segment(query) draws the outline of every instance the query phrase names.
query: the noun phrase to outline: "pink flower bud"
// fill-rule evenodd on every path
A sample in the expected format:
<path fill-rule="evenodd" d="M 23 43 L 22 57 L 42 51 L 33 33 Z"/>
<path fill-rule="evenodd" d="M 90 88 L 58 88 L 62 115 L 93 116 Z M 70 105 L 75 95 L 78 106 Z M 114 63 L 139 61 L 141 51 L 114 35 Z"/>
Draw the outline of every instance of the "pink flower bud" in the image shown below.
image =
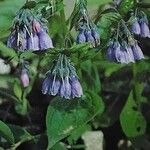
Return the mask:
<path fill-rule="evenodd" d="M 39 22 L 35 20 L 33 22 L 33 30 L 36 32 L 40 32 L 41 30 L 41 26 Z"/>
<path fill-rule="evenodd" d="M 22 83 L 23 87 L 28 87 L 29 85 L 29 78 L 28 74 L 26 70 L 22 70 L 20 79 Z"/>

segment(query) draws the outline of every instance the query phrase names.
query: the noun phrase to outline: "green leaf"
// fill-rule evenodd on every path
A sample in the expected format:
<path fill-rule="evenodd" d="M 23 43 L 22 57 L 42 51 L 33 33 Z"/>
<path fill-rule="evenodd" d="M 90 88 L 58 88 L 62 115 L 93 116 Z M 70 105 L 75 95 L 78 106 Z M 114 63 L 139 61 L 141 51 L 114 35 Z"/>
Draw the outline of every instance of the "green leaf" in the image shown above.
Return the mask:
<path fill-rule="evenodd" d="M 22 127 L 14 125 L 9 125 L 10 128 L 14 136 L 15 143 L 16 143 L 20 141 L 22 142 L 30 140 L 33 138 L 29 132 L 28 132 Z"/>
<path fill-rule="evenodd" d="M 81 126 L 73 131 L 71 134 L 67 139 L 70 145 L 73 145 L 75 142 L 76 144 L 76 142 L 80 137 L 80 136 L 86 132 L 86 131 L 90 131 L 91 130 L 91 126 L 87 124 L 82 126 Z"/>
<path fill-rule="evenodd" d="M 11 130 L 4 122 L 0 121 L 0 135 L 6 139 L 6 140 L 12 144 L 14 143 L 14 138 L 13 134 Z"/>
<path fill-rule="evenodd" d="M 47 112 L 46 121 L 48 140 L 48 149 L 49 149 L 54 146 L 57 142 L 69 135 L 72 131 L 80 126 L 85 124 L 93 118 L 98 112 L 103 111 L 104 106 L 102 101 L 100 97 L 96 95 L 92 95 L 91 93 L 88 93 L 87 96 L 84 101 L 82 100 L 76 100 L 78 99 L 67 101 L 69 100 L 65 100 L 58 97 L 52 100 L 51 104 L 49 106 Z"/>
<path fill-rule="evenodd" d="M 144 134 L 146 129 L 146 121 L 142 114 L 139 110 L 137 105 L 133 97 L 133 92 L 131 92 L 129 96 L 126 104 L 121 113 L 120 118 L 121 125 L 123 130 L 126 135 L 126 136 L 131 137 L 136 137 Z"/>
<path fill-rule="evenodd" d="M 13 90 L 16 97 L 20 100 L 22 99 L 22 90 L 20 85 L 17 81 L 14 83 L 14 87 Z"/>
<path fill-rule="evenodd" d="M 51 150 L 67 150 L 67 149 L 63 143 L 58 143 L 52 147 Z"/>
<path fill-rule="evenodd" d="M 9 30 L 12 25 L 12 22 L 15 15 L 18 10 L 24 5 L 25 1 L 26 0 L 4 0 L 0 1 L 0 34 L 1 32 L 0 37 L 1 38 L 7 37 L 10 31 L 11 30 Z"/>
<path fill-rule="evenodd" d="M 91 90 L 96 92 L 96 93 L 100 92 L 101 88 L 101 82 L 99 76 L 99 72 L 97 66 L 91 61 L 89 60 L 81 63 L 82 75 L 85 82 L 85 84 L 88 90 L 91 89 Z"/>
<path fill-rule="evenodd" d="M 119 8 L 119 11 L 121 15 L 126 16 L 129 11 L 131 11 L 132 8 L 134 8 L 134 4 L 135 0 L 122 0 L 121 4 Z"/>
<path fill-rule="evenodd" d="M 6 45 L 4 45 L 1 41 L 0 43 L 0 54 L 5 57 L 10 57 L 11 58 L 17 56 L 16 52 L 12 49 L 6 47 Z"/>

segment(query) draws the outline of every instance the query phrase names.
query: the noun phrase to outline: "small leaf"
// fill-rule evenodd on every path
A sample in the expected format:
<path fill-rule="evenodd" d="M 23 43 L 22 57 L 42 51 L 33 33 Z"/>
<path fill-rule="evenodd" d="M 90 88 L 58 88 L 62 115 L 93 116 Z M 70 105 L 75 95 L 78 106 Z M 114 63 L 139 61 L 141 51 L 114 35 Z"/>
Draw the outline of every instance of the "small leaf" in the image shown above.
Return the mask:
<path fill-rule="evenodd" d="M 14 142 L 14 138 L 13 134 L 11 130 L 4 122 L 0 121 L 0 135 L 3 137 L 9 142 L 13 144 Z"/>
<path fill-rule="evenodd" d="M 126 104 L 121 113 L 120 118 L 121 125 L 124 132 L 128 137 L 136 137 L 142 135 L 144 135 L 146 128 L 146 121 L 141 112 L 137 109 L 134 108 L 138 108 L 137 104 L 136 104 L 134 99 L 133 96 L 133 92 L 131 92 L 129 96 Z"/>
<path fill-rule="evenodd" d="M 14 83 L 14 87 L 13 90 L 16 97 L 20 100 L 21 100 L 22 94 L 22 90 L 20 85 L 17 81 Z"/>
<path fill-rule="evenodd" d="M 14 136 L 15 143 L 19 142 L 20 141 L 24 142 L 25 141 L 31 140 L 32 138 L 31 134 L 28 132 L 23 128 L 19 126 L 13 125 L 9 125 L 10 128 Z"/>

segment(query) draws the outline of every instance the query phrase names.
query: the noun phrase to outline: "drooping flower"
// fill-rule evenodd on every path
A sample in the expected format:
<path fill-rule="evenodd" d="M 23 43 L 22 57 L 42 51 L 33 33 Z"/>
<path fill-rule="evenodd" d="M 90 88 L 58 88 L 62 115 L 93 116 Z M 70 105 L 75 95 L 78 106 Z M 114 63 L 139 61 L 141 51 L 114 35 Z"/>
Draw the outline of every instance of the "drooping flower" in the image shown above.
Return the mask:
<path fill-rule="evenodd" d="M 132 33 L 139 35 L 141 34 L 141 28 L 137 18 L 135 18 L 132 25 L 132 30 L 131 28 Z"/>
<path fill-rule="evenodd" d="M 96 46 L 100 45 L 100 36 L 98 32 L 96 27 L 93 27 L 91 30 L 92 36 L 94 37 L 95 43 Z"/>
<path fill-rule="evenodd" d="M 91 46 L 93 47 L 97 46 L 95 44 L 95 40 L 93 36 L 92 37 L 92 33 L 91 30 L 86 30 L 88 31 L 85 31 L 86 42 L 92 43 L 91 44 Z"/>
<path fill-rule="evenodd" d="M 31 10 L 24 8 L 22 8 L 18 13 L 15 18 L 14 21 L 11 33 L 10 34 L 7 41 L 7 46 L 16 50 L 21 51 L 31 50 L 35 51 L 40 50 L 44 50 L 49 48 L 53 48 L 53 44 L 51 39 L 48 34 L 48 31 L 46 25 L 46 20 L 41 17 L 42 16 L 38 17 L 34 15 L 31 11 Z"/>
<path fill-rule="evenodd" d="M 87 11 L 86 5 L 84 2 L 82 5 L 82 1 L 78 4 L 80 7 L 79 11 L 78 13 L 79 17 L 78 21 L 77 21 L 75 26 L 78 28 L 75 28 L 79 31 L 77 35 L 76 42 L 78 44 L 87 42 L 91 44 L 91 47 L 96 47 L 100 45 L 100 36 L 97 30 L 97 27 L 90 18 L 88 14 L 88 9 Z"/>
<path fill-rule="evenodd" d="M 71 76 L 70 78 L 71 90 L 71 94 L 72 98 L 79 97 L 80 97 L 84 94 L 83 93 L 82 87 L 77 77 L 75 76 Z"/>
<path fill-rule="evenodd" d="M 52 69 L 48 72 L 45 79 L 44 80 L 42 87 L 42 92 L 43 94 L 47 94 L 55 96 L 57 95 L 61 97 L 66 99 L 70 99 L 78 97 L 78 98 L 82 96 L 83 94 L 82 88 L 79 81 L 74 67 L 70 62 L 65 55 L 61 55 L 61 53 L 56 63 Z"/>
<path fill-rule="evenodd" d="M 138 41 L 133 41 L 135 42 L 131 44 L 131 47 L 133 52 L 134 58 L 135 60 L 139 60 L 144 59 L 144 56 L 142 51 L 137 42 Z"/>
<path fill-rule="evenodd" d="M 147 37 L 150 38 L 150 31 L 147 23 L 143 20 L 140 21 L 141 32 L 141 36 L 145 38 Z"/>
<path fill-rule="evenodd" d="M 107 51 L 107 56 L 110 61 L 112 61 L 120 63 L 124 64 L 123 63 L 127 64 L 133 62 L 134 62 L 134 60 L 133 53 L 131 49 L 124 40 L 121 44 L 117 41 L 112 42 L 111 40 L 109 47 Z"/>
<path fill-rule="evenodd" d="M 85 33 L 85 29 L 81 27 L 79 30 L 79 34 L 77 35 L 77 39 L 76 40 L 77 44 L 85 43 L 86 41 Z"/>
<path fill-rule="evenodd" d="M 150 38 L 150 32 L 148 20 L 146 14 L 142 11 L 136 11 L 135 16 L 131 16 L 130 20 L 131 20 L 132 23 L 131 28 L 131 32 L 135 34 L 139 35 L 144 38 L 148 38 L 146 37 Z"/>

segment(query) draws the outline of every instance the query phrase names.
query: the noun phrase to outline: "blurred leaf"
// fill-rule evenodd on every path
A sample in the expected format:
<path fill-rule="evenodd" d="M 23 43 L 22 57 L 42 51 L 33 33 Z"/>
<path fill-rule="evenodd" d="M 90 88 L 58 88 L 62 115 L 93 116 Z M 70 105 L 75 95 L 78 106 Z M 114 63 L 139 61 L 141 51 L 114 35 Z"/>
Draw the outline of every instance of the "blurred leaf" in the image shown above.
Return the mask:
<path fill-rule="evenodd" d="M 0 98 L 4 98 L 5 99 L 14 101 L 18 101 L 18 99 L 11 93 L 13 92 L 7 89 L 0 88 Z"/>
<path fill-rule="evenodd" d="M 12 49 L 8 48 L 1 42 L 0 43 L 0 54 L 5 57 L 10 57 L 11 58 L 17 56 L 16 52 Z"/>
<path fill-rule="evenodd" d="M 101 81 L 100 81 L 98 69 L 94 63 L 91 63 L 93 62 L 89 60 L 81 63 L 82 75 L 84 79 L 86 86 L 88 90 L 90 89 L 96 92 L 96 93 L 100 92 L 101 88 Z"/>
<path fill-rule="evenodd" d="M 14 87 L 13 90 L 16 97 L 20 100 L 21 100 L 22 96 L 22 90 L 20 85 L 17 81 L 14 83 Z"/>
<path fill-rule="evenodd" d="M 50 150 L 67 150 L 67 149 L 63 143 L 57 143 L 57 144 L 53 146 Z"/>
<path fill-rule="evenodd" d="M 5 138 L 5 139 L 11 143 L 14 143 L 14 138 L 13 134 L 11 130 L 4 122 L 0 121 L 0 132 L 1 136 Z"/>
<path fill-rule="evenodd" d="M 22 127 L 14 125 L 9 125 L 10 128 L 14 136 L 15 143 L 20 142 L 18 141 L 22 142 L 30 140 L 33 138 L 29 132 L 28 132 Z"/>
<path fill-rule="evenodd" d="M 69 101 L 62 99 L 58 97 L 53 100 L 52 101 L 48 108 L 47 112 L 46 121 L 47 128 L 48 142 L 48 149 L 49 149 L 59 141 L 67 136 L 75 129 L 85 124 L 89 121 L 99 112 L 104 110 L 103 102 L 102 101 L 99 96 L 95 95 L 96 94 L 92 95 L 92 93 L 89 93 L 83 102 L 83 100 L 69 100 Z"/>
<path fill-rule="evenodd" d="M 134 8 L 134 4 L 135 0 L 122 0 L 121 4 L 119 8 L 119 10 L 120 14 L 124 16 L 125 17 L 129 11 L 131 11 L 132 8 Z"/>
<path fill-rule="evenodd" d="M 1 38 L 7 37 L 10 31 L 11 30 L 9 30 L 12 24 L 13 19 L 17 11 L 24 5 L 25 1 L 26 0 L 4 0 L 0 1 L 0 34 L 1 32 L 0 37 Z"/>
<path fill-rule="evenodd" d="M 109 39 L 112 35 L 113 33 L 110 27 L 115 27 L 116 29 L 116 27 L 118 23 L 118 22 L 121 18 L 119 14 L 115 12 L 108 12 L 110 13 L 102 14 L 101 17 L 96 19 L 96 22 L 98 29 L 99 32 L 102 40 L 104 41 Z"/>
<path fill-rule="evenodd" d="M 76 144 L 76 142 L 80 137 L 80 136 L 86 132 L 86 131 L 90 131 L 91 130 L 91 126 L 87 124 L 82 126 L 81 126 L 73 131 L 71 134 L 67 139 L 70 145 L 73 145 L 75 142 Z"/>
<path fill-rule="evenodd" d="M 146 150 L 150 150 L 150 141 L 145 137 L 147 136 L 139 136 L 135 138 L 130 138 L 130 140 L 135 148 L 137 149 Z"/>
<path fill-rule="evenodd" d="M 120 118 L 121 125 L 124 132 L 128 137 L 136 137 L 144 134 L 146 129 L 146 121 L 142 114 L 139 110 L 137 105 L 133 97 L 133 92 L 131 92 L 129 96 L 126 104 L 121 113 Z"/>

